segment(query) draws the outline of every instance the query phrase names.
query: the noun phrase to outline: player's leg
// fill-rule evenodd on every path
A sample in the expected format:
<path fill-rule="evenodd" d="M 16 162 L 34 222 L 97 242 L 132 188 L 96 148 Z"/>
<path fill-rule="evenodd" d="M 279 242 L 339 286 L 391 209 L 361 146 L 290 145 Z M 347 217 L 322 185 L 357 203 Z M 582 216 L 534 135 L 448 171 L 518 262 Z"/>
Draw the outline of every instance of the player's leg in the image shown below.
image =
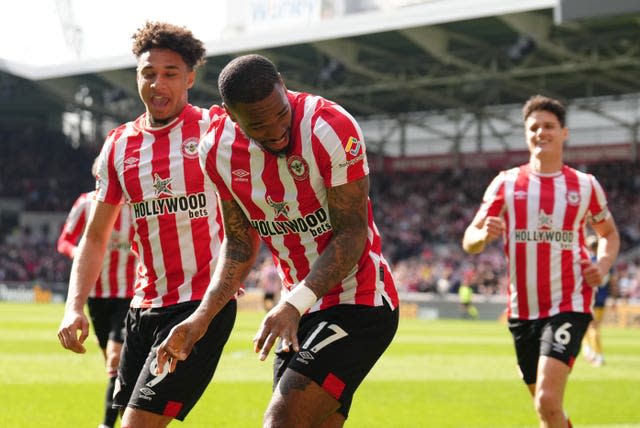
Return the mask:
<path fill-rule="evenodd" d="M 588 362 L 592 363 L 594 358 L 595 353 L 594 349 L 595 345 L 595 329 L 594 322 L 592 322 L 587 329 L 582 344 L 582 348 L 581 350 L 585 358 Z"/>
<path fill-rule="evenodd" d="M 114 426 L 120 410 L 113 408 L 113 398 L 119 363 L 125 335 L 125 320 L 129 307 L 130 299 L 115 298 L 113 299 L 108 299 L 109 332 L 105 355 L 106 359 L 106 369 L 108 378 L 108 382 L 105 395 L 105 402 L 102 428 L 106 427 L 110 428 Z"/>
<path fill-rule="evenodd" d="M 158 374 L 156 364 L 156 350 L 160 343 L 166 338 L 173 326 L 185 319 L 196 309 L 198 302 L 183 303 L 164 308 L 147 309 L 142 316 L 143 327 L 136 336 L 150 341 L 144 363 L 138 373 L 133 386 L 129 383 L 125 386 L 126 392 L 120 397 L 116 394 L 116 405 L 122 407 L 123 398 L 127 397 L 126 408 L 122 417 L 122 427 L 133 428 L 163 428 L 173 419 L 183 420 L 196 403 L 212 379 L 224 346 L 229 336 L 235 320 L 236 310 L 236 300 L 231 300 L 214 318 L 204 336 L 197 342 L 188 358 L 178 363 L 173 373 L 163 372 Z M 126 346 L 131 342 L 132 331 L 128 328 L 120 374 L 126 364 L 127 352 Z"/>
<path fill-rule="evenodd" d="M 325 421 L 341 407 L 340 402 L 329 394 L 319 385 L 309 378 L 288 368 L 279 381 L 277 386 L 274 390 L 272 397 L 264 417 L 264 427 L 305 427 L 318 425 L 312 421 Z M 344 423 L 345 417 L 340 414 L 340 423 L 336 425 L 327 425 L 333 427 L 341 427 Z"/>
<path fill-rule="evenodd" d="M 117 376 L 117 369 L 119 364 L 122 347 L 122 343 L 109 340 L 107 344 L 106 355 L 107 360 L 106 365 L 108 380 L 105 396 L 104 415 L 103 417 L 102 428 L 106 427 L 111 428 L 115 425 L 119 412 L 118 409 L 113 408 L 113 398 Z"/>
<path fill-rule="evenodd" d="M 121 428 L 164 428 L 173 420 L 172 416 L 161 415 L 141 409 L 136 409 L 131 407 L 127 407 L 124 412 L 122 417 Z"/>
<path fill-rule="evenodd" d="M 263 302 L 263 306 L 266 312 L 270 311 L 274 306 L 275 304 L 275 298 L 274 293 L 270 292 L 266 292 L 264 293 Z"/>
<path fill-rule="evenodd" d="M 355 305 L 341 305 L 336 307 L 306 315 L 301 320 L 298 332 L 298 338 L 301 349 L 298 353 L 277 351 L 274 366 L 274 392 L 264 418 L 264 427 L 312 427 L 321 426 L 325 428 L 341 427 L 347 417 L 354 392 L 392 340 L 398 324 L 398 310 L 392 311 L 388 306 L 374 307 Z"/>
<path fill-rule="evenodd" d="M 113 308 L 111 304 L 111 299 L 99 298 L 89 298 L 88 303 L 89 313 L 97 339 L 105 360 L 105 368 L 108 380 L 104 400 L 104 408 L 102 422 L 99 427 L 102 428 L 113 428 L 118 414 L 118 410 L 112 408 L 112 398 L 114 390 L 117 370 L 117 362 L 114 367 L 113 356 L 113 346 L 111 338 L 112 334 L 112 318 Z"/>
<path fill-rule="evenodd" d="M 541 422 L 540 428 L 566 428 L 566 419 L 563 407 L 563 399 L 567 381 L 571 370 L 569 366 L 563 362 L 554 358 L 541 355 L 538 366 L 538 378 L 534 398 L 535 407 Z"/>
<path fill-rule="evenodd" d="M 581 343 L 592 317 L 590 314 L 578 313 L 560 313 L 546 320 L 540 336 L 540 357 L 538 363 L 536 387 L 534 399 L 535 407 L 540 419 L 540 426 L 544 428 L 564 428 L 570 425 L 563 408 L 564 394 L 571 369 L 579 352 Z"/>
<path fill-rule="evenodd" d="M 592 363 L 594 366 L 598 367 L 604 364 L 604 358 L 601 337 L 601 327 L 602 321 L 604 317 L 604 307 L 597 306 L 599 307 L 594 307 L 594 318 L 592 322 L 590 327 L 592 338 L 594 357 Z"/>
<path fill-rule="evenodd" d="M 527 320 L 509 319 L 508 324 L 511 335 L 512 334 L 517 360 L 518 368 L 520 372 L 520 376 L 530 392 L 531 397 L 535 396 L 538 363 L 540 347 L 539 334 L 541 322 L 538 320 Z"/>

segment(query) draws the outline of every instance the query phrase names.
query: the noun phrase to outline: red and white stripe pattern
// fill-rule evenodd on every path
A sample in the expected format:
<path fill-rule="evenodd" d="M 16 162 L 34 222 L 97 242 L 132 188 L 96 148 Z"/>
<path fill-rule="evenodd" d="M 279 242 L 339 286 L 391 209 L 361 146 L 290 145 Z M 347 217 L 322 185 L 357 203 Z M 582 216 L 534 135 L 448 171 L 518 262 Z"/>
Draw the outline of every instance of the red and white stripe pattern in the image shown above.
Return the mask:
<path fill-rule="evenodd" d="M 331 239 L 332 233 L 327 197 L 327 189 L 365 177 L 369 173 L 362 133 L 355 120 L 341 107 L 322 98 L 302 93 L 288 92 L 293 117 L 290 138 L 290 152 L 285 156 L 277 156 L 263 151 L 258 144 L 247 138 L 225 114 L 213 122 L 199 149 L 202 164 L 207 174 L 216 185 L 222 200 L 235 198 L 271 252 L 285 288 L 284 294 L 307 276 L 312 266 Z M 370 200 L 368 206 L 368 237 L 364 251 L 357 264 L 347 276 L 311 308 L 311 312 L 344 303 L 380 306 L 385 299 L 394 309 L 398 304 L 397 291 L 387 262 L 381 253 L 381 239 L 373 219 Z"/>
<path fill-rule="evenodd" d="M 113 130 L 108 137 L 102 150 L 97 185 L 97 200 L 116 204 L 122 197 L 131 208 L 135 232 L 132 246 L 141 261 L 132 307 L 163 307 L 183 302 L 201 300 L 208 285 L 216 263 L 222 238 L 222 224 L 213 185 L 206 179 L 199 165 L 197 147 L 213 116 L 222 110 L 216 107 L 209 110 L 187 105 L 178 117 L 165 127 L 151 128 L 146 125 L 146 114 Z"/>
<path fill-rule="evenodd" d="M 538 174 L 530 171 L 528 164 L 499 173 L 488 187 L 476 219 L 502 215 L 508 225 L 504 243 L 505 252 L 508 260 L 509 278 L 507 315 L 511 318 L 526 319 L 544 318 L 563 312 L 577 312 L 590 313 L 593 290 L 583 279 L 581 261 L 590 259 L 585 244 L 585 223 L 590 219 L 595 223 L 602 221 L 608 216 L 606 196 L 601 186 L 593 176 L 566 166 L 556 174 Z"/>
<path fill-rule="evenodd" d="M 136 272 L 136 256 L 131 250 L 131 240 L 133 236 L 133 229 L 130 212 L 127 206 L 123 206 L 112 230 L 100 275 L 94 287 L 91 291 L 89 297 L 96 298 L 132 298 Z M 57 243 L 58 251 L 71 258 L 88 220 L 94 198 L 94 192 L 81 194 L 75 202 L 67 217 L 61 234 Z"/>

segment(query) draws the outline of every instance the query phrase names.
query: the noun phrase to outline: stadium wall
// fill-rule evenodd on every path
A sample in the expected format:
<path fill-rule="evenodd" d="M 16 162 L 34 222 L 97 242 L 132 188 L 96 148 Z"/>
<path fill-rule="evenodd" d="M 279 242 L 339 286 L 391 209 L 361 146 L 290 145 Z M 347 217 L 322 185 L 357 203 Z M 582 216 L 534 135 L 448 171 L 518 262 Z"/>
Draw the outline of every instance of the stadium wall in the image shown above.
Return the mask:
<path fill-rule="evenodd" d="M 372 170 L 376 172 L 406 172 L 433 171 L 458 168 L 483 169 L 503 169 L 507 167 L 528 163 L 529 155 L 528 151 L 522 150 L 512 150 L 514 151 L 468 153 L 433 155 L 392 157 L 388 156 L 380 157 L 373 155 L 369 161 Z M 635 158 L 632 143 L 620 143 L 616 144 L 584 146 L 575 147 L 569 146 L 565 148 L 565 162 L 577 167 L 595 163 L 621 161 L 629 161 Z"/>

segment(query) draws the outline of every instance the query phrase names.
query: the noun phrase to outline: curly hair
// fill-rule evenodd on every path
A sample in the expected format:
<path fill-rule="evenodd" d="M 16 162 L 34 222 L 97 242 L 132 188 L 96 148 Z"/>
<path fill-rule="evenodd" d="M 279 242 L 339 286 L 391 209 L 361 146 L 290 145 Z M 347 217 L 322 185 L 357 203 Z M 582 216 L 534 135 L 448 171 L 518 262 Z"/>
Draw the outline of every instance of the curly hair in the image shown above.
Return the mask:
<path fill-rule="evenodd" d="M 276 84 L 280 82 L 280 76 L 275 66 L 270 60 L 263 56 L 256 54 L 250 54 L 235 58 L 224 67 L 218 78 L 218 87 L 221 97 L 225 104 L 230 105 L 234 105 L 237 103 L 251 103 L 262 100 L 271 94 Z"/>
<path fill-rule="evenodd" d="M 147 21 L 143 27 L 138 29 L 132 36 L 133 41 L 132 52 L 138 58 L 144 53 L 154 48 L 169 49 L 179 54 L 191 70 L 194 69 L 205 63 L 205 50 L 203 42 L 193 36 L 192 32 L 186 28 L 164 22 L 153 22 Z"/>
<path fill-rule="evenodd" d="M 525 122 L 531 114 L 536 111 L 547 111 L 553 113 L 557 118 L 561 126 L 564 128 L 566 119 L 566 108 L 560 101 L 552 98 L 540 95 L 534 95 L 528 99 L 522 109 L 523 115 L 523 119 Z"/>

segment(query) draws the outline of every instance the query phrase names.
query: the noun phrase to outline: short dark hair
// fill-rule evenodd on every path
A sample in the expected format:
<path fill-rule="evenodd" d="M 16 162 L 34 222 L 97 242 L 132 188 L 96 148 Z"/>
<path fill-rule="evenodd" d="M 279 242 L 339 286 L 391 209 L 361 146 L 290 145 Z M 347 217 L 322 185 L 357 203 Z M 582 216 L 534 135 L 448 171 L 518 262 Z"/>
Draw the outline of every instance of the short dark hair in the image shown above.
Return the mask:
<path fill-rule="evenodd" d="M 171 50 L 179 54 L 191 71 L 204 63 L 205 50 L 203 42 L 193 36 L 192 32 L 187 28 L 164 22 L 157 22 L 147 21 L 143 27 L 138 29 L 132 36 L 133 40 L 132 52 L 137 58 L 144 53 L 154 48 L 167 49 Z"/>
<path fill-rule="evenodd" d="M 552 98 L 541 95 L 535 95 L 530 97 L 524 105 L 522 110 L 523 114 L 523 120 L 526 121 L 529 116 L 534 112 L 539 111 L 548 111 L 554 114 L 563 128 L 565 127 L 566 115 L 566 108 L 560 101 Z"/>
<path fill-rule="evenodd" d="M 256 54 L 250 54 L 235 58 L 224 67 L 218 78 L 218 88 L 222 99 L 224 103 L 230 106 L 240 103 L 251 103 L 263 100 L 272 93 L 275 85 L 280 82 L 280 76 L 275 66 L 270 60 L 263 56 Z"/>

